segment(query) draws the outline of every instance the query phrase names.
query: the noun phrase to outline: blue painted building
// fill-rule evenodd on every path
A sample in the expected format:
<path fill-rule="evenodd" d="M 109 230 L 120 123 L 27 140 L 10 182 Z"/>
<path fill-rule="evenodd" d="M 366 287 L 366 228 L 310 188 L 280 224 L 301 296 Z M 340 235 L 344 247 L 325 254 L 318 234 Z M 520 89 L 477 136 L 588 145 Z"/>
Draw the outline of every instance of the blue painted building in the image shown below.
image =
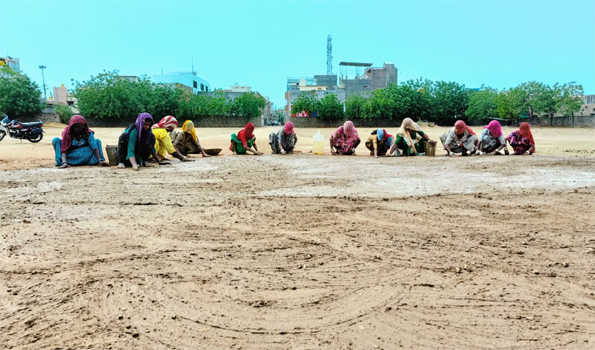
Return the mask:
<path fill-rule="evenodd" d="M 171 73 L 159 74 L 151 76 L 151 80 L 156 83 L 171 85 L 181 85 L 192 90 L 194 94 L 201 92 L 207 92 L 212 91 L 210 84 L 205 80 L 197 76 L 195 72 L 173 72 Z"/>

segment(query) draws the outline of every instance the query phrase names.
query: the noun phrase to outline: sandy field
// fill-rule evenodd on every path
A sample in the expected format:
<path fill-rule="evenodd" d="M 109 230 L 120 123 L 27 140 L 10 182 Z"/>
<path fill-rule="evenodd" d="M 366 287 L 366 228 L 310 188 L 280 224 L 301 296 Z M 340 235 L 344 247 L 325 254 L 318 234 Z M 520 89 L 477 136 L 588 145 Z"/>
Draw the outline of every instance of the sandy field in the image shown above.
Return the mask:
<path fill-rule="evenodd" d="M 371 158 L 361 145 L 356 156 L 316 156 L 309 153 L 315 129 L 298 129 L 298 155 L 270 155 L 266 137 L 271 128 L 257 128 L 258 145 L 268 153 L 262 156 L 233 156 L 226 149 L 224 155 L 158 167 L 143 168 L 139 172 L 97 167 L 54 169 L 50 138 L 59 135 L 62 125 L 52 125 L 40 144 L 4 139 L 0 144 L 0 349 L 420 349 L 593 349 L 595 345 L 595 129 L 534 128 L 538 154 L 530 156 Z M 199 129 L 199 136 L 204 147 L 226 147 L 231 129 Z M 95 133 L 106 144 L 115 144 L 121 129 L 98 128 Z M 430 136 L 436 140 L 444 128 L 428 128 Z M 361 136 L 372 129 L 360 129 Z"/>

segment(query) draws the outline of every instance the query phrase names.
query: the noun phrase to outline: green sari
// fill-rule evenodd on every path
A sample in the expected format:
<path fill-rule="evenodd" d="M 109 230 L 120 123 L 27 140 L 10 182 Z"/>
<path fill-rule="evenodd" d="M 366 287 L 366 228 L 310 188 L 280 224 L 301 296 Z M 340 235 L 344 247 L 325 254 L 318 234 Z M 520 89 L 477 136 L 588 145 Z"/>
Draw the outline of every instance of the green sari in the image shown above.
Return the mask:
<path fill-rule="evenodd" d="M 240 141 L 235 133 L 234 132 L 231 136 L 231 141 L 235 147 L 236 153 L 239 154 L 246 154 L 247 150 L 243 145 L 241 141 Z M 251 148 L 253 147 L 256 139 L 255 136 L 247 141 L 247 146 Z"/>
<path fill-rule="evenodd" d="M 414 146 L 417 153 L 421 153 L 425 152 L 425 144 L 426 140 L 422 137 L 425 135 L 423 131 L 410 130 L 409 132 L 411 137 L 414 141 Z M 400 134 L 398 134 L 396 138 L 396 142 L 397 148 L 401 150 L 404 156 L 413 156 L 415 153 L 412 147 L 408 143 L 406 137 Z M 423 138 L 416 141 L 417 137 L 417 133 Z"/>

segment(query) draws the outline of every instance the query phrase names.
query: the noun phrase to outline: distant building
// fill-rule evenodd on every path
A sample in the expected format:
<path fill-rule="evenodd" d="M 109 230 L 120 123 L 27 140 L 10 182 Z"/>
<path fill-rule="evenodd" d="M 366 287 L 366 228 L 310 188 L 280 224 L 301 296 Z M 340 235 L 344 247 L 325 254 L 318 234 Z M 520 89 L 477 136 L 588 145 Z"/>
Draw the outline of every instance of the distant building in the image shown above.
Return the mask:
<path fill-rule="evenodd" d="M 140 81 L 140 78 L 137 76 L 118 76 L 117 78 L 121 80 L 126 80 L 130 82 L 136 82 Z"/>
<path fill-rule="evenodd" d="M 235 85 L 228 89 L 222 90 L 225 92 L 233 92 L 240 93 L 251 92 L 251 87 L 247 86 Z"/>
<path fill-rule="evenodd" d="M 21 72 L 20 67 L 20 60 L 19 58 L 15 58 L 8 56 L 4 57 L 0 57 L 0 67 L 6 66 L 7 67 L 14 71 L 19 73 Z"/>
<path fill-rule="evenodd" d="M 76 102 L 76 98 L 70 94 L 64 84 L 63 84 L 59 87 L 54 87 L 54 89 L 53 100 L 49 101 L 48 102 L 48 103 L 55 104 L 63 104 L 73 106 Z"/>
<path fill-rule="evenodd" d="M 57 103 L 61 103 L 66 104 L 68 99 L 68 91 L 65 87 L 63 83 L 60 87 L 54 87 L 54 99 Z"/>
<path fill-rule="evenodd" d="M 386 88 L 391 84 L 397 84 L 397 70 L 393 64 L 389 63 L 385 63 L 383 67 L 372 67 L 372 64 L 368 63 L 350 62 L 340 62 L 340 68 L 344 73 L 347 68 L 354 67 L 356 70 L 363 67 L 365 69 L 363 74 L 355 74 L 350 76 L 349 74 L 342 73 L 339 80 L 339 87 L 345 89 L 345 99 L 353 95 L 359 95 L 368 98 L 373 90 Z"/>
<path fill-rule="evenodd" d="M 337 75 L 315 75 L 311 78 L 287 78 L 287 89 L 285 95 L 286 102 L 285 111 L 286 115 L 291 115 L 291 110 L 293 104 L 301 94 L 309 94 L 318 98 L 322 98 L 329 94 L 334 94 L 343 104 L 351 95 L 357 95 L 365 97 L 369 97 L 374 90 L 388 87 L 390 83 L 397 84 L 397 70 L 393 64 L 389 63 L 385 63 L 383 67 L 372 67 L 372 63 L 350 62 L 340 62 L 340 71 L 339 80 Z"/>
<path fill-rule="evenodd" d="M 234 85 L 231 88 L 220 90 L 219 91 L 223 92 L 227 102 L 229 102 L 240 96 L 245 93 L 249 93 L 252 92 L 251 87 L 247 86 Z M 253 92 L 256 94 L 260 96 L 261 96 L 258 92 Z M 213 94 L 208 94 L 211 95 Z"/>
<path fill-rule="evenodd" d="M 584 95 L 583 98 L 583 103 L 584 103 L 581 107 L 577 115 L 582 116 L 595 116 L 595 95 Z"/>
<path fill-rule="evenodd" d="M 197 76 L 195 72 L 176 72 L 172 73 L 159 74 L 151 76 L 152 81 L 156 83 L 170 85 L 174 86 L 185 87 L 192 90 L 193 93 L 196 94 L 200 92 L 207 92 L 212 91 L 209 83 L 205 80 Z"/>

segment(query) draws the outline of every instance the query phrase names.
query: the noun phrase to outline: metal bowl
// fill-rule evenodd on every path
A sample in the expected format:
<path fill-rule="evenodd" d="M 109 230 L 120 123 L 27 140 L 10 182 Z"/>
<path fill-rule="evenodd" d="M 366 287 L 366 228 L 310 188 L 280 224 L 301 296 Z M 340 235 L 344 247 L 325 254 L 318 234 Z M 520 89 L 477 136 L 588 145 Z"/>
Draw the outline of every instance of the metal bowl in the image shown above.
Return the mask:
<path fill-rule="evenodd" d="M 213 148 L 209 149 L 206 149 L 204 150 L 207 155 L 215 156 L 219 154 L 222 150 L 221 148 Z"/>

